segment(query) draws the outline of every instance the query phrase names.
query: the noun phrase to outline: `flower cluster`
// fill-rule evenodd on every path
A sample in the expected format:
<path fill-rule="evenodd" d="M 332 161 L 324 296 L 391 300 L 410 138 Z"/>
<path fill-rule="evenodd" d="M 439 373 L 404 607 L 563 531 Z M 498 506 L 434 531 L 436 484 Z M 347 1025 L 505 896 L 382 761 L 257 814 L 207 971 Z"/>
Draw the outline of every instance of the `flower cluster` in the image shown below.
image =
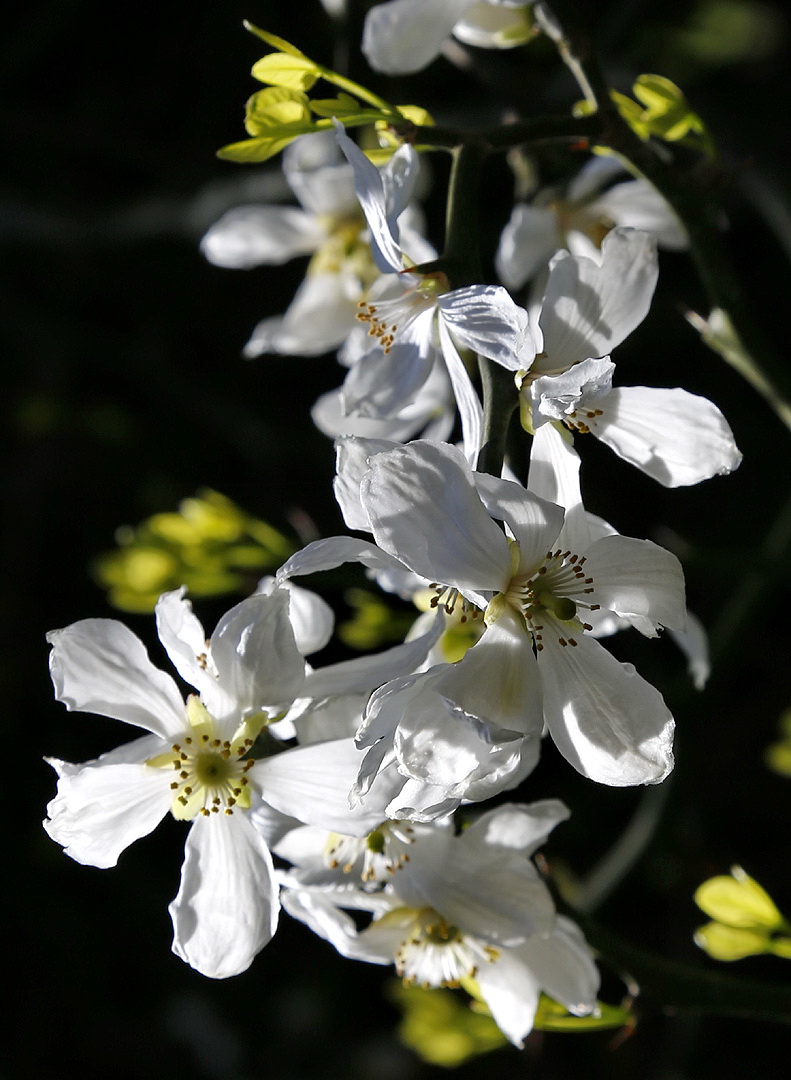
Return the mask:
<path fill-rule="evenodd" d="M 163 593 L 155 604 L 158 635 L 188 694 L 150 661 L 141 640 L 115 620 L 89 619 L 50 633 L 52 679 L 67 709 L 100 713 L 144 730 L 134 741 L 81 766 L 52 760 L 60 781 L 44 827 L 76 861 L 106 868 L 168 813 L 190 823 L 179 892 L 171 905 L 175 954 L 211 978 L 244 971 L 275 932 L 281 907 L 352 959 L 391 965 L 409 985 L 465 988 L 486 1005 L 505 1037 L 518 1046 L 532 1029 L 542 992 L 579 1017 L 597 1009 L 598 973 L 577 924 L 561 913 L 531 857 L 570 811 L 556 800 L 475 805 L 525 789 L 541 755 L 557 752 L 584 778 L 614 787 L 662 783 L 673 768 L 674 719 L 660 691 L 607 648 L 608 637 L 630 627 L 649 639 L 671 630 L 701 684 L 707 671 L 705 635 L 687 611 L 682 569 L 676 556 L 650 540 L 625 535 L 584 507 L 580 451 L 591 434 L 646 475 L 645 485 L 689 486 L 732 471 L 741 461 L 730 427 L 715 404 L 684 389 L 619 385 L 612 354 L 648 315 L 659 271 L 657 247 L 684 248 L 685 230 L 656 190 L 609 159 L 594 158 L 562 187 L 519 198 L 506 218 L 495 261 L 502 285 L 475 279 L 453 234 L 439 255 L 422 233 L 419 152 L 396 123 L 384 139 L 401 143 L 382 167 L 377 166 L 345 132 L 342 93 L 336 101 L 333 127 L 287 138 L 272 118 L 320 77 L 351 87 L 278 38 L 261 34 L 281 51 L 256 66 L 257 78 L 289 93 L 267 97 L 266 140 L 286 147 L 282 168 L 300 206 L 243 206 L 224 215 L 203 238 L 203 254 L 221 267 L 248 268 L 309 255 L 305 279 L 285 314 L 258 323 L 244 353 L 316 356 L 335 349 L 346 371 L 341 387 L 317 401 L 312 419 L 336 444 L 335 496 L 350 534 L 312 541 L 222 618 L 208 641 L 181 587 Z M 518 46 L 536 32 L 531 5 L 513 0 L 392 0 L 369 10 L 362 48 L 375 68 L 388 72 L 414 71 L 430 62 L 449 36 L 486 48 Z M 413 600 L 423 611 L 404 640 L 379 653 L 314 668 L 306 660 L 333 636 L 333 614 L 324 601 L 291 579 L 359 563 L 383 591 Z M 515 452 L 505 455 L 505 432 L 512 412 Z M 494 403 L 494 382 L 508 393 L 507 406 Z M 456 153 L 454 191 L 466 182 Z"/>

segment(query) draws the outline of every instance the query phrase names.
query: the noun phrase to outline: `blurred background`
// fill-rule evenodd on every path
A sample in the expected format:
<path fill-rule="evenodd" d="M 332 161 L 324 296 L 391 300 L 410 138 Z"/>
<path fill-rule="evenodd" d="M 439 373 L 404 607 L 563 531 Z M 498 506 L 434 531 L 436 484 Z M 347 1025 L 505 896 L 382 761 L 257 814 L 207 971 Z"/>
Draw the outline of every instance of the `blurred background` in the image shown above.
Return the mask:
<path fill-rule="evenodd" d="M 398 1008 L 381 992 L 392 973 L 345 961 L 288 919 L 248 973 L 222 984 L 206 981 L 171 955 L 167 904 L 177 892 L 184 828 L 170 819 L 105 872 L 73 864 L 39 827 L 56 782 L 44 754 L 81 762 L 117 745 L 125 734 L 113 721 L 68 712 L 52 700 L 44 632 L 88 616 L 123 617 L 163 662 L 149 615 L 115 613 L 90 568 L 114 543 L 115 530 L 169 510 L 203 487 L 215 489 L 294 540 L 342 530 L 331 492 L 333 448 L 308 420 L 312 401 L 343 378 L 334 358 L 239 357 L 254 323 L 285 308 L 302 277 L 304 263 L 239 273 L 210 266 L 198 252 L 201 235 L 223 212 L 239 202 L 287 199 L 277 163 L 244 168 L 216 160 L 217 147 L 242 137 L 243 103 L 255 88 L 248 69 L 265 50 L 240 25 L 245 17 L 395 100 L 421 103 L 441 122 L 468 124 L 497 120 L 514 91 L 529 116 L 564 110 L 580 95 L 546 42 L 505 54 L 477 52 L 464 72 L 442 57 L 421 76 L 388 82 L 370 72 L 356 49 L 365 3 L 352 3 L 348 53 L 318 0 L 140 4 L 54 0 L 12 5 L 3 22 L 0 115 L 7 152 L 0 188 L 0 321 L 4 342 L 3 709 L 4 736 L 10 749 L 5 885 L 9 1006 L 0 1058 L 4 1078 L 46 1080 L 156 1077 L 291 1080 L 330 1077 L 424 1078 L 441 1074 L 397 1041 Z M 689 490 L 665 491 L 596 445 L 584 447 L 588 505 L 627 533 L 664 542 L 685 561 L 690 606 L 717 635 L 719 662 L 705 692 L 693 692 L 673 644 L 620 639 L 612 648 L 662 689 L 678 719 L 678 768 L 645 856 L 595 912 L 601 923 L 652 950 L 709 970 L 718 968 L 691 941 L 703 918 L 690 899 L 700 881 L 739 862 L 790 912 L 789 837 L 791 779 L 768 770 L 763 756 L 788 705 L 788 434 L 762 399 L 700 341 L 681 316 L 687 307 L 707 314 L 706 298 L 685 254 L 665 254 L 652 314 L 616 355 L 628 383 L 684 387 L 712 398 L 727 415 L 745 458 L 737 473 Z M 785 3 L 744 0 L 603 0 L 586 13 L 612 85 L 627 92 L 638 72 L 658 72 L 678 82 L 709 126 L 723 155 L 716 181 L 728 209 L 732 248 L 757 317 L 781 354 L 789 356 L 789 19 Z M 735 1077 L 787 1077 L 787 1029 L 757 1022 L 663 1015 L 650 1008 L 632 1036 L 533 1034 L 523 1054 L 501 1049 L 460 1067 L 459 1077 Z M 593 788 L 548 752 L 521 798 L 563 797 L 574 813 L 546 848 L 549 864 L 570 881 L 590 874 L 645 798 L 642 792 Z M 513 179 L 500 159 L 488 166 L 482 196 L 487 266 L 508 213 Z M 427 208 L 431 238 L 440 244 L 446 162 L 437 154 Z M 788 983 L 784 962 L 767 956 L 728 966 L 728 974 Z M 195 605 L 208 630 L 236 596 Z M 570 166 L 561 158 L 541 163 L 550 179 Z M 615 1002 L 623 989 L 611 972 L 603 988 Z"/>

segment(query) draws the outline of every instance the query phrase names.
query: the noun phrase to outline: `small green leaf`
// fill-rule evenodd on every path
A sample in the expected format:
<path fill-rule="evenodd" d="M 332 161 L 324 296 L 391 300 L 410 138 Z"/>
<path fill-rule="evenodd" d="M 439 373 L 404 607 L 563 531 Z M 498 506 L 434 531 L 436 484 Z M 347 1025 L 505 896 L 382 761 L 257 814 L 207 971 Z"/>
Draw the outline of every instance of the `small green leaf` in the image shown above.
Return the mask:
<path fill-rule="evenodd" d="M 226 145 L 217 151 L 217 158 L 244 164 L 250 164 L 263 162 L 276 155 L 288 145 L 300 132 L 286 136 L 254 138 Z"/>
<path fill-rule="evenodd" d="M 304 130 L 311 130 L 311 113 L 307 96 L 300 91 L 278 86 L 259 91 L 247 101 L 245 127 L 250 136 L 285 134 L 290 126 L 307 126 Z M 301 134 L 301 129 L 293 134 Z"/>
<path fill-rule="evenodd" d="M 275 35 L 262 30 L 245 19 L 243 25 L 249 32 L 256 36 L 275 49 L 288 54 L 294 57 L 306 57 L 298 48 L 287 41 Z"/>
<path fill-rule="evenodd" d="M 542 994 L 539 1003 L 534 1022 L 534 1029 L 558 1032 L 585 1032 L 625 1027 L 634 1023 L 634 1018 L 627 1008 L 598 1002 L 594 1010 L 587 1016 L 574 1016 L 564 1006 Z"/>
<path fill-rule="evenodd" d="M 349 95 L 341 92 L 337 98 L 321 99 L 312 99 L 309 106 L 316 115 L 327 118 L 332 117 L 345 117 L 361 112 L 361 104 Z"/>
<path fill-rule="evenodd" d="M 252 68 L 252 75 L 261 82 L 277 86 L 303 91 L 311 89 L 320 76 L 317 66 L 307 58 L 276 52 L 262 58 Z"/>

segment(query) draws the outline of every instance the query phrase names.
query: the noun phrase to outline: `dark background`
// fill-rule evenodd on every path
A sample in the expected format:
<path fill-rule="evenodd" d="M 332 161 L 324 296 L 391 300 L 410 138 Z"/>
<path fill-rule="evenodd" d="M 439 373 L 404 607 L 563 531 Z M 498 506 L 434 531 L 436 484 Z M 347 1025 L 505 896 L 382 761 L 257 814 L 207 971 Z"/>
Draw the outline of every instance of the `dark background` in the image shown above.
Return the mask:
<path fill-rule="evenodd" d="M 5 19 L 0 71 L 6 164 L 0 184 L 0 326 L 4 335 L 3 436 L 3 704 L 5 792 L 6 1006 L 0 1070 L 12 1080 L 152 1076 L 284 1080 L 332 1076 L 414 1078 L 435 1075 L 394 1040 L 396 1013 L 379 992 L 389 973 L 342 960 L 284 917 L 280 933 L 244 976 L 218 984 L 202 978 L 171 955 L 167 903 L 177 891 L 184 828 L 172 820 L 127 852 L 112 872 L 80 867 L 66 858 L 38 826 L 56 786 L 43 754 L 81 761 L 118 744 L 125 734 L 113 722 L 68 712 L 51 700 L 44 632 L 84 617 L 113 615 L 87 570 L 121 524 L 136 522 L 208 484 L 279 527 L 303 510 L 325 535 L 342 527 L 330 494 L 332 447 L 309 423 L 308 406 L 343 377 L 333 358 L 240 360 L 240 350 L 257 319 L 284 309 L 301 278 L 302 264 L 238 274 L 209 266 L 197 252 L 199 237 L 224 209 L 266 187 L 268 173 L 216 161 L 216 147 L 241 137 L 242 103 L 255 86 L 247 71 L 264 50 L 240 26 L 245 17 L 291 40 L 322 62 L 333 63 L 331 24 L 317 2 L 102 4 L 92 0 L 15 5 Z M 664 691 L 678 718 L 678 767 L 660 828 L 641 862 L 597 914 L 608 927 L 656 951 L 713 971 L 690 937 L 702 918 L 690 898 L 699 881 L 740 861 L 791 912 L 788 848 L 791 781 L 767 772 L 761 758 L 787 705 L 788 597 L 781 556 L 788 525 L 788 435 L 764 402 L 696 339 L 679 314 L 682 307 L 707 308 L 685 255 L 666 255 L 652 315 L 617 355 L 624 382 L 684 386 L 714 399 L 727 414 L 746 459 L 736 475 L 689 490 L 665 492 L 596 445 L 584 447 L 588 502 L 624 532 L 673 545 L 686 563 L 691 608 L 723 635 L 722 661 L 704 694 L 691 694 L 674 647 L 625 637 L 612 645 Z M 789 26 L 784 4 L 644 2 L 599 3 L 590 17 L 612 83 L 625 92 L 640 71 L 657 71 L 679 81 L 723 148 L 722 187 L 732 227 L 731 245 L 757 317 L 783 356 L 788 356 L 788 184 Z M 460 1069 L 462 1077 L 697 1077 L 787 1076 L 787 1029 L 757 1022 L 662 1016 L 650 1010 L 632 1036 L 614 1049 L 612 1035 L 533 1035 L 524 1054 L 503 1050 Z M 504 77 L 535 115 L 566 108 L 579 94 L 550 50 L 540 44 L 514 54 L 477 53 L 472 71 L 462 75 L 442 58 L 418 79 L 387 84 L 352 53 L 351 72 L 392 99 L 426 104 L 440 121 L 467 123 L 497 116 L 478 89 Z M 642 792 L 592 788 L 548 752 L 523 797 L 562 796 L 575 813 L 548 847 L 549 860 L 584 877 L 641 803 Z M 501 161 L 487 169 L 482 197 L 489 260 L 512 194 Z M 788 982 L 788 965 L 768 957 L 730 965 L 727 973 Z M 437 243 L 446 165 L 438 159 L 429 210 Z M 126 617 L 161 660 L 150 618 Z M 208 628 L 229 603 L 224 600 L 198 607 Z M 702 48 L 693 28 L 706 18 L 716 43 Z M 563 157 L 543 163 L 549 179 L 570 166 Z M 738 17 L 764 30 L 754 46 Z M 774 526 L 775 556 L 762 546 Z"/>

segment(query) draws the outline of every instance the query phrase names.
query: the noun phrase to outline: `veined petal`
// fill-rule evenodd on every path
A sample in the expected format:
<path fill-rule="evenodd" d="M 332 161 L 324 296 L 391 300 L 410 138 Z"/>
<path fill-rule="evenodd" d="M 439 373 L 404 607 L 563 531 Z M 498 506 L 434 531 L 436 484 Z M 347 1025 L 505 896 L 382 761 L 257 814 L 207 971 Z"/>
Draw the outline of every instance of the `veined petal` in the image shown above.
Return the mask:
<path fill-rule="evenodd" d="M 684 579 L 682 568 L 675 555 L 649 541 L 614 535 L 596 540 L 585 553 L 587 573 L 594 578 L 595 600 L 606 608 L 625 618 L 646 636 L 656 636 L 656 626 L 670 626 L 682 630 L 686 622 Z"/>
<path fill-rule="evenodd" d="M 297 747 L 257 762 L 250 773 L 260 785 L 263 799 L 277 810 L 305 823 L 349 836 L 364 836 L 382 822 L 384 814 L 381 806 L 350 809 L 349 794 L 356 779 L 364 754 L 356 748 L 353 739 L 349 738 Z"/>
<path fill-rule="evenodd" d="M 348 437 L 339 439 L 335 442 L 336 456 L 336 474 L 333 484 L 334 493 L 347 527 L 353 530 L 370 531 L 369 519 L 360 502 L 360 483 L 368 467 L 369 459 L 378 453 L 395 448 L 398 444 L 391 440 Z"/>
<path fill-rule="evenodd" d="M 392 954 L 381 959 L 358 956 L 357 941 L 358 936 L 355 924 L 351 917 L 337 907 L 329 897 L 316 889 L 289 887 L 283 889 L 281 896 L 282 906 L 291 916 L 301 921 L 320 937 L 332 944 L 341 955 L 346 957 L 365 959 L 370 962 L 385 964 L 392 962 Z"/>
<path fill-rule="evenodd" d="M 673 768 L 672 748 L 674 721 L 660 693 L 637 674 L 632 665 L 621 664 L 595 640 L 581 633 L 575 647 L 561 647 L 553 641 L 545 646 L 538 656 L 543 685 L 545 717 L 550 733 L 563 756 L 583 775 L 610 786 L 625 786 L 662 782 Z"/>
<path fill-rule="evenodd" d="M 421 347 L 425 342 L 411 340 L 410 326 L 385 353 L 383 349 L 377 347 L 354 364 L 349 371 L 342 387 L 343 406 L 346 413 L 377 419 L 388 419 L 413 402 L 428 378 L 434 365 L 434 349 Z M 429 318 L 418 321 L 431 322 L 431 312 Z"/>
<path fill-rule="evenodd" d="M 367 14 L 363 32 L 362 51 L 373 69 L 388 74 L 410 73 L 418 71 L 425 67 L 438 55 L 445 40 L 451 33 L 456 22 L 475 4 L 477 0 L 391 0 L 375 6 Z"/>
<path fill-rule="evenodd" d="M 210 643 L 211 653 L 219 675 L 219 684 L 233 705 L 229 716 L 237 719 L 247 712 L 257 711 L 266 706 L 290 703 L 299 695 L 304 679 L 304 659 L 297 648 L 289 616 L 289 595 L 286 589 L 275 589 L 271 596 L 255 595 L 237 605 L 224 615 L 216 627 Z M 214 715 L 218 721 L 226 718 Z"/>
<path fill-rule="evenodd" d="M 263 206 L 239 206 L 228 211 L 210 228 L 201 241 L 201 252 L 214 265 L 235 269 L 249 269 L 263 264 L 280 265 L 296 257 L 314 252 L 326 237 L 326 231 L 315 216 L 295 207 Z"/>
<path fill-rule="evenodd" d="M 118 719 L 142 728 L 167 739 L 183 730 L 185 716 L 183 699 L 173 679 L 152 664 L 140 639 L 122 623 L 109 619 L 87 619 L 48 633 L 47 640 L 53 646 L 50 658 L 50 670 L 57 700 L 65 704 L 69 711 L 86 711 Z"/>
<path fill-rule="evenodd" d="M 217 672 L 209 654 L 208 642 L 203 626 L 193 612 L 192 605 L 185 597 L 187 587 L 183 586 L 178 589 L 162 594 L 157 601 L 155 611 L 158 635 L 174 667 L 185 681 L 210 699 L 217 694 Z"/>
<path fill-rule="evenodd" d="M 600 265 L 591 259 L 558 253 L 552 264 L 539 323 L 543 335 L 546 358 L 535 365 L 534 370 L 553 371 L 563 370 L 588 357 L 602 357 L 611 352 L 645 317 L 649 309 L 658 274 L 656 244 L 652 237 L 640 231 L 615 228 L 602 243 Z"/>
<path fill-rule="evenodd" d="M 278 892 L 269 848 L 243 812 L 230 815 L 197 816 L 187 838 L 179 892 L 169 908 L 174 928 L 173 952 L 196 970 L 211 978 L 226 978 L 246 971 L 256 955 L 271 939 L 276 929 L 279 912 Z"/>
<path fill-rule="evenodd" d="M 65 852 L 79 863 L 105 868 L 116 865 L 119 855 L 133 842 L 151 832 L 169 811 L 171 773 L 166 770 L 151 768 L 141 762 L 126 764 L 88 764 L 77 771 L 61 774 L 55 799 L 49 803 L 44 827 L 50 837 L 64 847 Z"/>
<path fill-rule="evenodd" d="M 498 276 L 509 289 L 519 289 L 545 265 L 560 246 L 560 239 L 556 215 L 550 208 L 516 204 L 513 209 L 510 219 L 503 231 L 495 258 L 495 265 Z"/>
<path fill-rule="evenodd" d="M 491 516 L 507 523 L 519 545 L 519 573 L 533 567 L 545 556 L 548 549 L 554 544 L 563 525 L 564 515 L 562 507 L 541 498 L 512 481 L 501 479 L 480 473 L 475 473 L 473 478 L 481 499 Z"/>
<path fill-rule="evenodd" d="M 680 388 L 621 387 L 598 399 L 595 404 L 602 413 L 590 422 L 591 431 L 617 454 L 667 487 L 692 485 L 716 475 L 728 474 L 740 465 L 742 456 L 735 443 L 730 427 L 718 408 L 707 399 L 691 394 Z"/>
<path fill-rule="evenodd" d="M 535 356 L 535 346 L 529 329 L 527 312 L 516 304 L 505 289 L 499 286 L 476 285 L 459 289 L 440 295 L 437 299 L 441 320 L 445 321 L 461 344 L 513 371 L 530 367 Z"/>
<path fill-rule="evenodd" d="M 377 544 L 423 577 L 463 590 L 499 590 L 505 587 L 510 575 L 510 555 L 506 539 L 486 512 L 476 492 L 463 454 L 452 446 L 417 442 L 375 456 L 361 484 L 361 501 L 368 514 Z"/>

